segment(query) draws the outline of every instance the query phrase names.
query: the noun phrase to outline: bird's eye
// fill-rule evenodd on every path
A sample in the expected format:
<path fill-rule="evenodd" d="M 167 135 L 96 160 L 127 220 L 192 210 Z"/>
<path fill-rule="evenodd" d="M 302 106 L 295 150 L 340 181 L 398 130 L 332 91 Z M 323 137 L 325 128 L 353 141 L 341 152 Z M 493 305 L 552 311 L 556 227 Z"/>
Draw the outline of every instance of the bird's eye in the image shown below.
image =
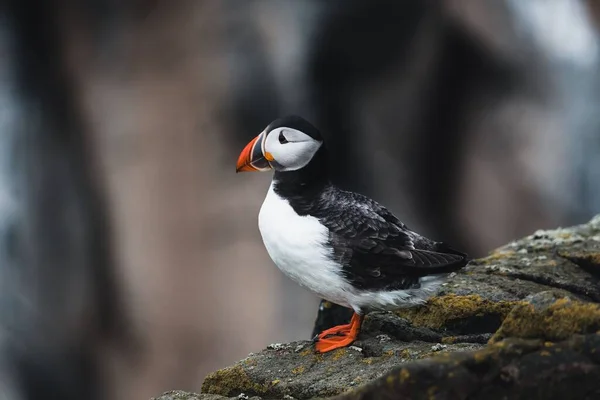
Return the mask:
<path fill-rule="evenodd" d="M 279 135 L 279 140 L 280 144 L 284 144 L 288 143 L 288 141 L 283 134 L 283 131 L 281 131 Z"/>

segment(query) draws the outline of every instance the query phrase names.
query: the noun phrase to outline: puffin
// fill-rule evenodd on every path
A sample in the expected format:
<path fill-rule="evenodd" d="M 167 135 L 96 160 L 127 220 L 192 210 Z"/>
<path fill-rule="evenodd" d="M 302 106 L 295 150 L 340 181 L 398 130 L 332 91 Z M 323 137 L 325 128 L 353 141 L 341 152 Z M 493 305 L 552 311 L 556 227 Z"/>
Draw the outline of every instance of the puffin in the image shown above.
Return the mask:
<path fill-rule="evenodd" d="M 273 171 L 273 177 L 258 216 L 258 226 L 265 247 L 272 261 L 286 276 L 323 299 L 354 310 L 350 323 L 333 327 L 322 332 L 314 338 L 316 351 L 322 353 L 348 346 L 357 339 L 365 314 L 374 311 L 390 311 L 423 304 L 436 293 L 449 274 L 462 268 L 468 263 L 467 254 L 454 250 L 446 244 L 429 239 L 411 230 L 386 208 L 369 197 L 339 188 L 330 180 L 328 171 L 328 153 L 323 137 L 318 129 L 302 117 L 291 115 L 275 120 L 245 146 L 238 158 L 235 172 Z"/>

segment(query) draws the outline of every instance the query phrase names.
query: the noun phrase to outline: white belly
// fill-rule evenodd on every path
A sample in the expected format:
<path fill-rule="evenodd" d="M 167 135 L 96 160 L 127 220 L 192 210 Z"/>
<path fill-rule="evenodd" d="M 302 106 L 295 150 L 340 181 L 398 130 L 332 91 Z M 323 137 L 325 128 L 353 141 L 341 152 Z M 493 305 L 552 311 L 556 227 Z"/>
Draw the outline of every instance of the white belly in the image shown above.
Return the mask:
<path fill-rule="evenodd" d="M 271 186 L 259 213 L 259 228 L 267 251 L 273 261 L 282 272 L 297 283 L 313 292 L 322 298 L 344 306 L 350 306 L 347 300 L 351 287 L 341 276 L 341 265 L 331 260 L 331 249 L 327 246 L 328 236 L 328 230 L 313 216 L 298 216 L 287 201 L 276 194 Z"/>

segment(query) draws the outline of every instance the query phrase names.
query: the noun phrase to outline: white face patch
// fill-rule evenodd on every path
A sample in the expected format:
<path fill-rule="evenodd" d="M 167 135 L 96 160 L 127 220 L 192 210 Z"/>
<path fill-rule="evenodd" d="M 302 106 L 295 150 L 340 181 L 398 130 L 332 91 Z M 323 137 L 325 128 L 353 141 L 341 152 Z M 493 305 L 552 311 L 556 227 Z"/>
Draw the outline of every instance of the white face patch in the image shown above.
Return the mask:
<path fill-rule="evenodd" d="M 285 127 L 280 127 L 271 131 L 267 136 L 264 146 L 264 151 L 270 154 L 277 164 L 274 168 L 281 171 L 291 171 L 300 169 L 307 165 L 317 151 L 322 146 L 322 141 L 318 141 L 298 130 Z"/>

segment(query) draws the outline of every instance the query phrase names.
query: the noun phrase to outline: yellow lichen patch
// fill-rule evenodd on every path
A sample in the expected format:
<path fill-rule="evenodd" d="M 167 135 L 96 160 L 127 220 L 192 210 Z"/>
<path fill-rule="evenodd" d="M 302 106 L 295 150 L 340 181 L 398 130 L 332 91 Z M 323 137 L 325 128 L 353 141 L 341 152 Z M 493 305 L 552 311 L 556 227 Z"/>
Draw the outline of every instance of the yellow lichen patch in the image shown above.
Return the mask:
<path fill-rule="evenodd" d="M 442 337 L 441 342 L 444 344 L 454 344 L 456 341 L 456 337 L 452 336 Z"/>
<path fill-rule="evenodd" d="M 506 350 L 507 346 L 503 343 L 497 343 L 495 344 L 491 344 L 484 348 L 477 351 L 473 353 L 473 360 L 478 364 L 487 362 L 491 359 L 497 359 L 499 356 L 499 354 Z"/>
<path fill-rule="evenodd" d="M 486 263 L 486 264 L 504 259 L 508 258 L 515 255 L 517 253 L 513 250 L 496 250 L 492 252 L 488 256 L 480 260 L 482 263 Z"/>
<path fill-rule="evenodd" d="M 360 361 L 365 364 L 370 365 L 373 363 L 373 358 L 371 357 L 367 357 L 369 358 L 365 358 Z"/>
<path fill-rule="evenodd" d="M 582 262 L 591 266 L 596 266 L 600 267 L 600 252 L 586 251 L 566 252 L 568 251 L 558 251 L 560 256 L 571 260 L 578 263 Z"/>
<path fill-rule="evenodd" d="M 342 348 L 343 349 L 339 349 L 335 350 L 333 355 L 332 360 L 338 360 L 342 357 L 347 354 L 347 350 Z"/>
<path fill-rule="evenodd" d="M 406 368 L 402 368 L 399 374 L 400 383 L 402 384 L 403 383 L 407 381 L 410 377 L 410 373 Z"/>
<path fill-rule="evenodd" d="M 313 352 L 310 348 L 308 349 L 307 349 L 301 352 L 299 355 L 303 357 L 313 354 Z"/>
<path fill-rule="evenodd" d="M 401 358 L 405 359 L 409 359 L 413 358 L 413 354 L 407 349 L 402 349 L 404 350 L 399 351 L 398 356 Z"/>
<path fill-rule="evenodd" d="M 394 350 L 390 350 L 383 352 L 382 356 L 386 357 L 390 357 L 395 355 L 395 354 Z"/>
<path fill-rule="evenodd" d="M 591 263 L 591 264 L 598 265 L 600 266 L 600 253 L 596 252 L 589 252 L 591 253 L 586 253 L 582 258 Z"/>
<path fill-rule="evenodd" d="M 281 382 L 280 381 L 279 379 L 278 379 L 274 380 L 270 383 L 274 386 L 276 385 Z"/>
<path fill-rule="evenodd" d="M 432 357 L 437 355 L 441 355 L 441 353 L 435 352 L 423 352 L 425 353 L 421 353 L 416 356 L 415 359 L 423 359 Z"/>
<path fill-rule="evenodd" d="M 389 385 L 393 385 L 395 381 L 395 377 L 392 375 L 388 375 L 386 379 L 386 383 Z"/>
<path fill-rule="evenodd" d="M 208 375 L 203 382 L 201 389 L 202 393 L 216 394 L 224 396 L 229 396 L 241 392 L 251 394 L 264 395 L 269 390 L 269 385 L 252 382 L 247 374 L 241 366 L 234 366 L 219 370 Z"/>
<path fill-rule="evenodd" d="M 398 316 L 408 319 L 414 326 L 422 326 L 432 328 L 441 328 L 449 322 L 476 316 L 492 315 L 499 315 L 503 320 L 515 305 L 521 304 L 521 302 L 515 301 L 502 301 L 496 302 L 485 299 L 478 295 L 467 295 L 463 296 L 452 294 L 431 298 L 424 307 L 416 308 L 402 309 L 396 312 Z"/>
<path fill-rule="evenodd" d="M 559 298 L 561 299 L 557 299 L 554 303 L 553 306 L 563 306 L 571 303 L 571 300 L 567 298 Z"/>
<path fill-rule="evenodd" d="M 510 314 L 506 317 L 501 327 L 490 340 L 490 343 L 495 343 L 507 337 L 536 338 L 552 341 L 563 340 L 576 333 L 588 333 L 596 331 L 600 326 L 600 305 L 584 303 L 563 298 L 558 300 L 545 309 L 537 311 L 531 304 L 524 304 L 514 308 Z"/>
<path fill-rule="evenodd" d="M 305 367 L 303 366 L 299 366 L 295 368 L 290 371 L 294 374 L 301 374 L 305 371 Z"/>

